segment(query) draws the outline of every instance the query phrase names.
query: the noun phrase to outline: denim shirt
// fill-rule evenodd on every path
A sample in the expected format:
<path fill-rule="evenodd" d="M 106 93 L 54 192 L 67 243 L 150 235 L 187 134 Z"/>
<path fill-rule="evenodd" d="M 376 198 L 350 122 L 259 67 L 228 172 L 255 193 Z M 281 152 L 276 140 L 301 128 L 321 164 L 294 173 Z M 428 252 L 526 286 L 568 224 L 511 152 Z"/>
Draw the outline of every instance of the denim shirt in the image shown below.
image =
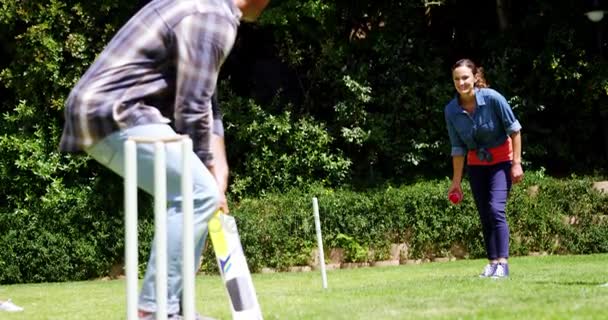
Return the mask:
<path fill-rule="evenodd" d="M 487 88 L 475 89 L 475 96 L 477 105 L 473 114 L 466 112 L 463 107 L 458 104 L 458 95 L 447 104 L 444 111 L 445 119 L 451 144 L 451 156 L 464 156 L 468 150 L 474 150 L 483 151 L 493 147 L 499 146 L 505 142 L 508 136 L 521 130 L 521 126 L 505 98 L 495 90 Z M 482 153 L 480 158 L 484 158 Z"/>

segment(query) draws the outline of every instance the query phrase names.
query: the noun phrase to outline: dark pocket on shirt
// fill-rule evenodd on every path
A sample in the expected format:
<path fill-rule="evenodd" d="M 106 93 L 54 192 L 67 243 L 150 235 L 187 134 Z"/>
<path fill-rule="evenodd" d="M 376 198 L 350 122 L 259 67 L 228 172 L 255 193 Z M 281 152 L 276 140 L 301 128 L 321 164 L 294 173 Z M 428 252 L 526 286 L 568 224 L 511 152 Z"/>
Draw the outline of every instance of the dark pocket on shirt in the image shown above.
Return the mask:
<path fill-rule="evenodd" d="M 492 121 L 491 121 L 478 125 L 475 131 L 475 137 L 477 141 L 481 142 L 485 142 L 490 139 L 494 136 L 495 127 L 495 123 Z"/>

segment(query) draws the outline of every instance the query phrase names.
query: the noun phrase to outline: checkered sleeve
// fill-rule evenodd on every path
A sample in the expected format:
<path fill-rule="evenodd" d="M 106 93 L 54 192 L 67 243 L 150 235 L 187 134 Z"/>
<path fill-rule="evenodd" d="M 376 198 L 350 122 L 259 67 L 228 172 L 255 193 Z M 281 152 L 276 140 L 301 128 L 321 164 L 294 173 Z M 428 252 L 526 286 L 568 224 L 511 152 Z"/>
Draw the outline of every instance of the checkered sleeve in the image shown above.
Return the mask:
<path fill-rule="evenodd" d="M 236 35 L 236 26 L 224 16 L 213 13 L 199 13 L 184 18 L 174 29 L 177 49 L 177 64 L 175 110 L 175 126 L 177 131 L 190 136 L 193 141 L 194 152 L 206 165 L 210 165 L 213 159 L 210 149 L 210 141 L 213 122 L 212 116 L 211 101 L 215 89 L 220 67 L 232 48 Z"/>

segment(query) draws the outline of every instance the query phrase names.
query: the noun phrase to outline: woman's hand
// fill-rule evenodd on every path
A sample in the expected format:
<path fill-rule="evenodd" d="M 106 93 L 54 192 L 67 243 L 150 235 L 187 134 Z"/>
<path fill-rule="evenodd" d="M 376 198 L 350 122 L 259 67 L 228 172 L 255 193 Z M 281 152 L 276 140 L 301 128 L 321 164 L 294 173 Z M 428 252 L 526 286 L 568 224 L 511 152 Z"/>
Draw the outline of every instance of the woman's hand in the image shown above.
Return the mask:
<path fill-rule="evenodd" d="M 453 193 L 456 192 L 460 194 L 462 194 L 462 191 L 461 184 L 457 182 L 452 182 L 451 186 L 449 187 L 448 192 L 447 191 L 448 196 Z"/>
<path fill-rule="evenodd" d="M 512 183 L 515 184 L 516 184 L 522 181 L 524 177 L 523 169 L 522 168 L 521 163 L 517 162 L 512 163 L 511 172 Z"/>

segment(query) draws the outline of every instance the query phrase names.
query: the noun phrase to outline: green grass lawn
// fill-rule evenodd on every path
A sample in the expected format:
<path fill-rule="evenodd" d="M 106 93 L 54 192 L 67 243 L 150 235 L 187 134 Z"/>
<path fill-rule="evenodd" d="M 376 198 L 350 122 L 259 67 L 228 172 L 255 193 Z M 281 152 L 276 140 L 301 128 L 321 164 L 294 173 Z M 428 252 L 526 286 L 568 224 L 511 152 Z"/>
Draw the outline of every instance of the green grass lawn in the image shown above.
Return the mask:
<path fill-rule="evenodd" d="M 465 260 L 452 262 L 328 271 L 328 289 L 322 289 L 320 272 L 294 273 L 254 274 L 254 281 L 265 319 L 543 319 L 608 319 L 608 287 L 600 285 L 608 282 L 608 254 L 596 255 L 572 256 L 517 257 L 510 260 L 511 278 L 499 280 L 477 278 L 478 274 L 486 262 L 482 260 Z M 0 319 L 88 319 L 124 319 L 125 301 L 124 280 L 0 286 L 0 299 L 9 298 L 26 310 L 21 313 L 0 313 Z M 199 276 L 197 280 L 197 307 L 201 313 L 221 319 L 230 319 L 227 298 L 219 276 Z"/>

